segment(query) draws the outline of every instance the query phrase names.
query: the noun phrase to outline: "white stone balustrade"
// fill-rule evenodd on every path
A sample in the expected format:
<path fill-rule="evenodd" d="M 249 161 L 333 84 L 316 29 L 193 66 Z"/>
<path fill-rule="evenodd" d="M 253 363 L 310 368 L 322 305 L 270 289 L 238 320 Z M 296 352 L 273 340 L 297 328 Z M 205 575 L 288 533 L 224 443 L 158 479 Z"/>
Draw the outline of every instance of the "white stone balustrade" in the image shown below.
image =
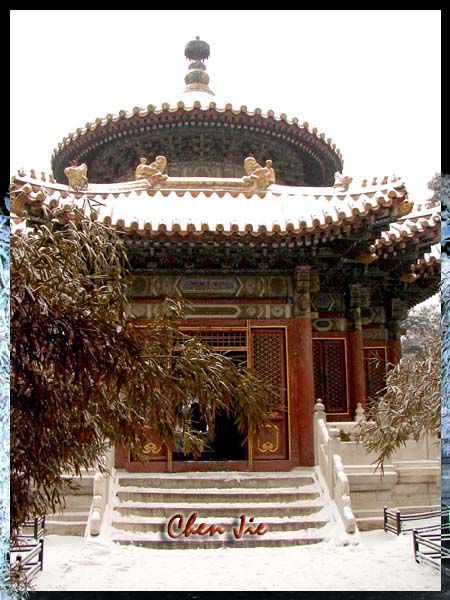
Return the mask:
<path fill-rule="evenodd" d="M 319 399 L 314 406 L 314 439 L 315 463 L 320 469 L 327 485 L 330 497 L 335 503 L 344 525 L 346 533 L 352 534 L 356 533 L 356 522 L 352 511 L 351 504 L 349 486 L 349 482 L 340 456 L 340 452 L 342 443 L 340 439 L 340 423 L 328 428 L 326 422 L 326 415 L 324 405 Z"/>

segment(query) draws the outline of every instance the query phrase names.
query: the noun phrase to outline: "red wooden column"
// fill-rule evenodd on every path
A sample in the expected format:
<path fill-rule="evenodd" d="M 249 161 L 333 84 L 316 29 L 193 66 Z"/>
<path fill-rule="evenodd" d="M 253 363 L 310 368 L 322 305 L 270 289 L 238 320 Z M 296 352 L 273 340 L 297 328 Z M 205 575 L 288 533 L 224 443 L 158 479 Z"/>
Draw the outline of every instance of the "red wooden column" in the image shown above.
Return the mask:
<path fill-rule="evenodd" d="M 350 288 L 350 308 L 348 312 L 348 321 L 350 328 L 348 335 L 348 374 L 350 385 L 350 414 L 354 417 L 357 404 L 360 403 L 365 409 L 366 405 L 366 388 L 364 364 L 364 349 L 361 316 L 361 291 L 359 286 L 353 285 Z"/>
<path fill-rule="evenodd" d="M 360 403 L 365 409 L 366 405 L 366 389 L 364 365 L 364 355 L 362 330 L 356 329 L 348 333 L 348 371 L 350 386 L 350 414 L 354 417 L 357 404 Z"/>
<path fill-rule="evenodd" d="M 299 465 L 308 466 L 314 466 L 314 436 L 313 429 L 314 385 L 312 330 L 310 303 L 310 266 L 300 266 L 295 269 L 294 281 L 295 297 L 293 318 L 288 323 L 288 346 L 289 362 L 288 366 L 290 390 L 290 403 L 292 422 L 292 459 L 297 459 Z"/>
<path fill-rule="evenodd" d="M 401 347 L 401 343 L 400 339 L 389 339 L 387 347 L 387 362 L 392 365 L 396 365 L 400 361 L 402 353 Z"/>

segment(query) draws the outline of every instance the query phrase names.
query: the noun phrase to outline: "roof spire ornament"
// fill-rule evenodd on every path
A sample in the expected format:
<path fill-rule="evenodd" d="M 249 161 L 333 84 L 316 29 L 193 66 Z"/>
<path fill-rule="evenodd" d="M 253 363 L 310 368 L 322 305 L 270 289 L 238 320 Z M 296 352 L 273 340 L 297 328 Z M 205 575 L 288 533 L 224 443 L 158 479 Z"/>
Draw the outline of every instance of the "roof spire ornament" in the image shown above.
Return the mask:
<path fill-rule="evenodd" d="M 185 92 L 203 92 L 214 96 L 214 92 L 209 87 L 209 76 L 206 71 L 206 67 L 204 61 L 208 59 L 210 54 L 210 49 L 209 44 L 201 40 L 198 35 L 195 40 L 192 40 L 185 45 L 185 56 L 188 60 L 192 61 L 188 67 L 189 71 L 185 77 L 185 81 L 186 85 Z"/>

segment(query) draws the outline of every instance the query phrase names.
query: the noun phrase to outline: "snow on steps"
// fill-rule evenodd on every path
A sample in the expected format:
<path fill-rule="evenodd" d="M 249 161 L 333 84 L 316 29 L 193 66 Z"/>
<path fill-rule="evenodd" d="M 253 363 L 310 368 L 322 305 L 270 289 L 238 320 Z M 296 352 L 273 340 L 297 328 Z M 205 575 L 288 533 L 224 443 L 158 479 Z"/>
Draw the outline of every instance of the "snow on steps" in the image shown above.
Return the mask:
<path fill-rule="evenodd" d="M 275 547 L 305 545 L 317 543 L 324 541 L 325 536 L 310 530 L 300 530 L 295 532 L 269 532 L 262 536 L 250 536 L 237 541 L 231 533 L 226 534 L 228 535 L 214 538 L 209 538 L 209 536 L 203 536 L 198 539 L 193 539 L 192 537 L 173 540 L 169 538 L 163 539 L 160 533 L 145 533 L 145 535 L 137 533 L 124 533 L 115 535 L 114 542 L 124 545 L 130 544 L 140 546 L 156 549 L 189 549 L 212 548 L 238 548 L 261 547 Z"/>
<path fill-rule="evenodd" d="M 260 489 L 250 488 L 243 489 L 233 488 L 221 489 L 216 487 L 208 489 L 204 488 L 195 491 L 195 496 L 196 502 L 205 503 L 213 503 L 223 501 L 231 503 L 248 501 L 250 498 L 252 502 L 275 502 L 318 499 L 319 495 L 317 488 L 309 485 L 307 489 L 289 488 L 277 489 L 279 488 L 266 488 L 263 493 Z M 124 490 L 120 490 L 117 494 L 121 501 L 145 502 L 146 501 L 168 503 L 175 503 L 184 502 L 193 496 L 193 489 L 177 490 L 166 489 L 130 487 Z"/>
<path fill-rule="evenodd" d="M 93 479 L 95 472 L 92 468 L 91 470 L 84 472 L 82 478 L 67 474 L 64 476 L 66 480 L 71 480 L 77 487 L 77 489 L 69 489 L 64 495 L 64 500 L 65 504 L 64 509 L 56 513 L 46 515 L 45 527 L 45 531 L 47 535 L 53 534 L 57 535 L 78 536 L 84 536 L 87 524 L 92 501 L 93 487 Z"/>
<path fill-rule="evenodd" d="M 224 472 L 220 473 L 210 472 L 198 472 L 190 474 L 174 474 L 148 473 L 124 475 L 123 472 L 119 474 L 118 481 L 121 488 L 134 487 L 155 487 L 159 489 L 185 489 L 218 488 L 222 490 L 229 488 L 255 488 L 259 490 L 274 487 L 285 487 L 310 485 L 315 483 L 314 474 L 309 472 L 302 474 L 294 475 L 290 472 L 270 473 L 260 473 Z"/>
<path fill-rule="evenodd" d="M 317 543 L 330 537 L 329 524 L 332 519 L 314 470 L 296 469 L 287 473 L 259 473 L 237 472 L 215 473 L 137 474 L 117 473 L 112 518 L 113 540 L 120 544 L 129 544 L 164 549 L 282 546 L 290 546 Z M 186 521 L 192 513 L 198 513 L 196 523 L 215 524 L 226 528 L 226 533 L 222 535 L 191 536 L 174 539 L 167 535 L 169 517 L 182 513 Z M 244 535 L 242 539 L 235 539 L 231 527 L 237 527 L 242 514 L 255 518 L 253 525 L 264 522 L 268 530 L 266 534 L 256 536 Z"/>

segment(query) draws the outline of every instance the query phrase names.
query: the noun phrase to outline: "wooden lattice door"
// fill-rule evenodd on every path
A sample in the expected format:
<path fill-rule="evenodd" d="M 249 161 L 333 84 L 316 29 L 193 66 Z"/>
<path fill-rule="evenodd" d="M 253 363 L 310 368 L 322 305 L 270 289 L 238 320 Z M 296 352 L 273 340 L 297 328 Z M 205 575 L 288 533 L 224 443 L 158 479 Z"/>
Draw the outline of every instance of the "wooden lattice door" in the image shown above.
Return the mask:
<path fill-rule="evenodd" d="M 376 348 L 364 348 L 364 363 L 366 383 L 366 394 L 368 398 L 376 398 L 386 386 L 386 351 L 384 347 L 380 347 Z"/>
<path fill-rule="evenodd" d="M 324 404 L 326 412 L 331 413 L 347 413 L 347 400 L 346 372 L 345 349 L 344 340 L 313 340 L 313 354 L 314 376 L 315 400 L 321 399 Z"/>
<path fill-rule="evenodd" d="M 251 330 L 251 366 L 262 381 L 272 385 L 279 396 L 279 403 L 283 410 L 275 411 L 271 414 L 270 423 L 263 430 L 259 432 L 253 444 L 253 460 L 288 459 L 288 426 L 286 370 L 285 335 L 284 330 L 274 329 Z"/>

